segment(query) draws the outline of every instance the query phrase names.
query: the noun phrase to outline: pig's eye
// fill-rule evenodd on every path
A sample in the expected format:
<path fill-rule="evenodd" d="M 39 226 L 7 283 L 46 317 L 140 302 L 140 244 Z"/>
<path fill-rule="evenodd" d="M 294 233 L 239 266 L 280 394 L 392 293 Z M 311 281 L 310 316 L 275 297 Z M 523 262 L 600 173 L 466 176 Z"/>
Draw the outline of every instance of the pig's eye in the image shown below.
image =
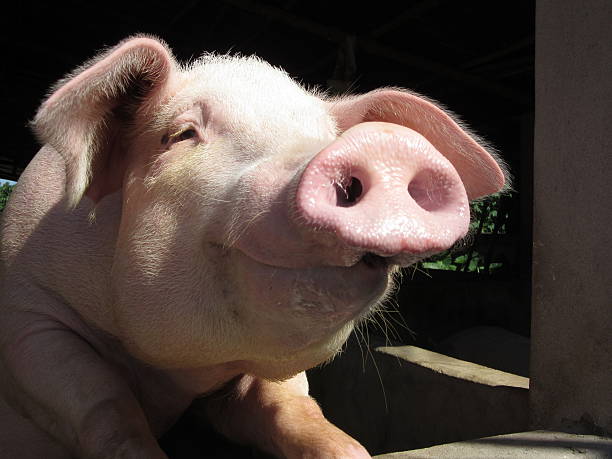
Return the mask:
<path fill-rule="evenodd" d="M 197 136 L 197 133 L 195 129 L 187 129 L 171 136 L 170 137 L 173 141 L 178 142 L 186 140 L 193 138 Z"/>
<path fill-rule="evenodd" d="M 196 130 L 192 128 L 190 128 L 180 131 L 170 135 L 164 135 L 161 140 L 162 144 L 165 144 L 169 142 L 173 143 L 191 139 L 196 138 L 198 134 Z"/>

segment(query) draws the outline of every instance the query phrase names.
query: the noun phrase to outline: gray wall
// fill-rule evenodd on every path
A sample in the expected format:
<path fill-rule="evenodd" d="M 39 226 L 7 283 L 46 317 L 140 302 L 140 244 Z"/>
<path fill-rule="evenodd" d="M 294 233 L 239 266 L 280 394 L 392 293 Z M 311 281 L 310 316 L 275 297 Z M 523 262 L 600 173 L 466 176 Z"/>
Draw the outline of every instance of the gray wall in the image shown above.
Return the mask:
<path fill-rule="evenodd" d="M 534 171 L 534 226 L 531 385 L 532 427 L 573 427 L 595 433 L 612 435 L 612 42 L 612 0 L 563 1 L 539 0 L 536 13 L 536 105 Z"/>

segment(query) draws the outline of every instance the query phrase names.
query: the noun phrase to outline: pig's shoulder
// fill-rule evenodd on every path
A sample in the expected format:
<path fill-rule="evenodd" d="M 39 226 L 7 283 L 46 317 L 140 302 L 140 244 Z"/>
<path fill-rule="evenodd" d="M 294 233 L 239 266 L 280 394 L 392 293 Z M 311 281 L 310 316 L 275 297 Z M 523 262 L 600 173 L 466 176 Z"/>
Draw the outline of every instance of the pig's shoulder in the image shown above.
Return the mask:
<path fill-rule="evenodd" d="M 23 173 L 13 191 L 2 216 L 2 235 L 3 255 L 8 255 L 6 251 L 12 249 L 17 250 L 29 237 L 36 229 L 49 210 L 61 200 L 65 190 L 65 169 L 64 162 L 58 153 L 51 146 L 44 146 L 33 159 Z"/>
<path fill-rule="evenodd" d="M 40 150 L 23 173 L 14 189 L 2 215 L 1 236 L 1 261 L 6 266 L 10 266 L 10 271 L 26 271 L 31 278 L 38 271 L 44 272 L 45 278 L 54 277 L 59 272 L 69 275 L 68 279 L 76 273 L 66 271 L 71 268 L 76 271 L 85 269 L 83 263 L 91 258 L 96 265 L 101 263 L 99 251 L 112 251 L 111 244 L 107 239 L 113 239 L 120 210 L 120 200 L 113 195 L 99 204 L 101 217 L 96 222 L 91 222 L 91 212 L 94 206 L 93 202 L 84 197 L 75 209 L 68 205 L 65 192 L 66 184 L 65 162 L 55 149 L 47 145 Z M 58 270 L 53 269 L 57 264 Z"/>
<path fill-rule="evenodd" d="M 16 218 L 16 214 L 32 219 L 39 219 L 45 214 L 47 210 L 61 200 L 65 187 L 65 168 L 64 161 L 54 148 L 45 145 L 36 155 L 22 174 L 15 188 L 5 211 L 5 218 L 11 219 Z"/>

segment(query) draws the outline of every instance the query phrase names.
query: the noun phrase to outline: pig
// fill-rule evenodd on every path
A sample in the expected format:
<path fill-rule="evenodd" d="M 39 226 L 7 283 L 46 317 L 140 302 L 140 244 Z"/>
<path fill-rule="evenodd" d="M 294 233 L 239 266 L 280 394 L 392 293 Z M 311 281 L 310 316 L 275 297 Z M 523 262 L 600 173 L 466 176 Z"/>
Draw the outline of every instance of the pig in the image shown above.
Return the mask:
<path fill-rule="evenodd" d="M 453 245 L 469 231 L 469 201 L 501 190 L 505 180 L 503 164 L 476 138 L 433 102 L 403 89 L 384 88 L 364 94 L 335 97 L 300 86 L 283 71 L 255 57 L 207 54 L 188 64 L 178 64 L 167 44 L 153 36 L 133 36 L 98 55 L 55 85 L 30 124 L 42 146 L 19 180 L 2 219 L 0 338 L 0 445 L 2 457 L 37 458 L 165 458 L 156 440 L 171 427 L 196 397 L 214 428 L 236 442 L 252 445 L 277 457 L 370 457 L 359 443 L 326 420 L 316 402 L 310 397 L 304 371 L 336 356 L 355 325 L 373 312 L 392 288 L 394 272 Z"/>

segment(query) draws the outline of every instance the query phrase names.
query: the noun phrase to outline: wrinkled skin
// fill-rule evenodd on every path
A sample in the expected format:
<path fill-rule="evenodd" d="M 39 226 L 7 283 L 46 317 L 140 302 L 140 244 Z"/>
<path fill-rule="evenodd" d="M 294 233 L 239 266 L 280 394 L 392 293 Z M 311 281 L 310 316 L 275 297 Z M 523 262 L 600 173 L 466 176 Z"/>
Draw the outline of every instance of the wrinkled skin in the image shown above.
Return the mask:
<path fill-rule="evenodd" d="M 428 101 L 408 92 L 389 89 L 333 100 L 305 91 L 284 73 L 257 59 L 206 56 L 188 68 L 179 66 L 164 43 L 148 37 L 134 37 L 105 52 L 58 83 L 37 113 L 32 125 L 43 146 L 20 179 L 2 221 L 0 337 L 0 451 L 3 457 L 165 458 L 156 441 L 199 396 L 212 424 L 235 441 L 251 444 L 280 457 L 369 457 L 363 446 L 326 421 L 310 396 L 303 371 L 331 358 L 339 350 L 357 321 L 366 316 L 389 290 L 394 270 L 449 247 L 465 235 L 469 221 L 468 201 L 500 190 L 505 177 L 496 160 L 444 112 Z"/>

